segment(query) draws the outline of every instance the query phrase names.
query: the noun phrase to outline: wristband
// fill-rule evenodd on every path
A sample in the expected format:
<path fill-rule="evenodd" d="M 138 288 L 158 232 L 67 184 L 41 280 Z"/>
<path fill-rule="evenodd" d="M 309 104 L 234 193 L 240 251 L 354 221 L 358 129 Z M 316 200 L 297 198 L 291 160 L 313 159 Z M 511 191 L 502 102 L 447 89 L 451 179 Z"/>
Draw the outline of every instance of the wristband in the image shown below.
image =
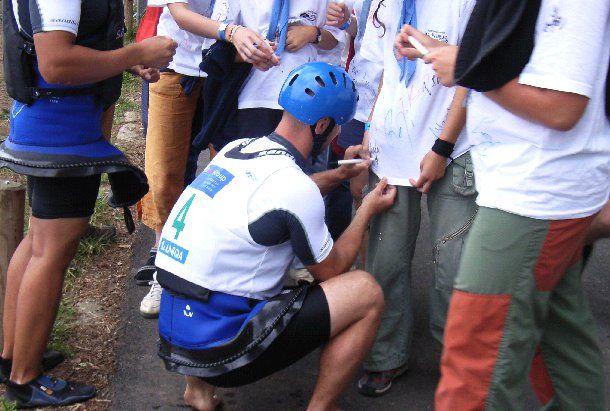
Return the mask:
<path fill-rule="evenodd" d="M 343 31 L 347 29 L 348 29 L 352 22 L 352 16 L 350 13 L 350 16 L 348 20 L 342 26 L 338 27 L 338 29 Z"/>
<path fill-rule="evenodd" d="M 221 23 L 218 28 L 218 36 L 221 41 L 226 41 L 226 30 L 228 26 L 226 23 Z"/>
<path fill-rule="evenodd" d="M 371 126 L 371 123 L 369 122 L 365 122 L 364 125 L 364 132 L 369 131 Z"/>
<path fill-rule="evenodd" d="M 453 144 L 439 138 L 437 138 L 434 144 L 431 149 L 432 151 L 441 156 L 446 158 L 450 158 L 455 146 L 455 144 Z"/>

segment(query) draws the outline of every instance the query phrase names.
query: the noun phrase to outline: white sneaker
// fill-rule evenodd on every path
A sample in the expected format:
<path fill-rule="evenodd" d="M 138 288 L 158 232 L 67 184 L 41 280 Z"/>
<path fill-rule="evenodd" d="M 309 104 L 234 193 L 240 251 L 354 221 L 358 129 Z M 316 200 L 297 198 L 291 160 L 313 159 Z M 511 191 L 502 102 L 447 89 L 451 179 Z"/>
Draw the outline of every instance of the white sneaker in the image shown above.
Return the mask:
<path fill-rule="evenodd" d="M 145 318 L 158 318 L 160 308 L 160 304 L 162 288 L 156 280 L 156 272 L 153 277 L 153 281 L 150 282 L 151 287 L 148 293 L 144 297 L 141 302 L 140 307 L 140 314 Z"/>

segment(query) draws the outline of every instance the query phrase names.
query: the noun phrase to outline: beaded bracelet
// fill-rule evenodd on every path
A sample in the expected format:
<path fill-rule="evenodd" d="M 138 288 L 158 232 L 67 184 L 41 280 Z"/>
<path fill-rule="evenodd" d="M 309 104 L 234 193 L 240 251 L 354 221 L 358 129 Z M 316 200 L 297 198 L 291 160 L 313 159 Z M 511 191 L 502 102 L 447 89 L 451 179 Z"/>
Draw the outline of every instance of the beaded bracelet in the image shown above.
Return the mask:
<path fill-rule="evenodd" d="M 236 33 L 242 26 L 238 25 L 235 25 L 232 29 L 228 37 L 228 42 L 233 44 L 234 37 Z"/>

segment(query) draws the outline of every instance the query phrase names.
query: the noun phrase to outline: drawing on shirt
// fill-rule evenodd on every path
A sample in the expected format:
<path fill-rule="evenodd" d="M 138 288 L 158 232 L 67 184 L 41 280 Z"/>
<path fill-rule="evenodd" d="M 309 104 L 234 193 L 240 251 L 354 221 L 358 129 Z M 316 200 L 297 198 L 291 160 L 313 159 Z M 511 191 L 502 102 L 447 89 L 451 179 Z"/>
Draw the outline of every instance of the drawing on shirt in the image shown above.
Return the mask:
<path fill-rule="evenodd" d="M 554 7 L 551 15 L 547 21 L 545 25 L 544 32 L 553 32 L 557 31 L 562 30 L 565 24 L 565 18 L 561 16 L 559 12 L 558 6 Z"/>
<path fill-rule="evenodd" d="M 429 36 L 439 41 L 441 41 L 445 43 L 449 43 L 449 39 L 447 33 L 443 31 L 431 30 L 427 30 L 426 33 Z"/>
<path fill-rule="evenodd" d="M 428 128 L 429 130 L 435 138 L 439 138 L 443 129 L 444 129 L 449 111 L 450 111 L 450 108 L 447 108 L 447 113 L 444 117 L 442 121 L 435 122 L 432 126 Z"/>
<path fill-rule="evenodd" d="M 309 10 L 309 11 L 302 12 L 300 15 L 300 18 L 304 19 L 310 22 L 316 22 L 318 16 L 316 12 L 314 11 Z"/>
<path fill-rule="evenodd" d="M 483 157 L 487 155 L 486 149 L 491 147 L 497 144 L 497 141 L 494 141 L 493 137 L 485 130 L 496 121 L 490 118 L 483 118 L 477 125 L 472 128 L 472 132 L 468 134 L 470 134 L 471 138 L 471 142 L 478 146 L 479 150 L 479 155 Z"/>

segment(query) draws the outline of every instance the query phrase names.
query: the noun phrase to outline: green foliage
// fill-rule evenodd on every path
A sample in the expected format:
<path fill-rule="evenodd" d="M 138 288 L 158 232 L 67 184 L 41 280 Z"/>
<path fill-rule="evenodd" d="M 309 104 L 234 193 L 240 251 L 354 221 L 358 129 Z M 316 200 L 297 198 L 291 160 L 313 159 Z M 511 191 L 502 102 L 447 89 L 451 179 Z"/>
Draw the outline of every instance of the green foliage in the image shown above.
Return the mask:
<path fill-rule="evenodd" d="M 72 352 L 71 348 L 67 342 L 70 329 L 70 324 L 73 320 L 75 315 L 74 307 L 69 303 L 64 300 L 62 300 L 60 304 L 57 317 L 53 326 L 53 329 L 49 341 L 48 348 L 54 350 L 60 351 L 69 357 L 72 356 Z"/>
<path fill-rule="evenodd" d="M 16 402 L 10 401 L 4 398 L 0 398 L 0 406 L 2 410 L 3 411 L 12 411 L 17 410 L 17 406 Z"/>
<path fill-rule="evenodd" d="M 121 96 L 118 101 L 115 108 L 115 118 L 119 119 L 123 116 L 125 112 L 132 111 L 139 111 L 140 107 L 140 103 L 139 99 L 140 93 L 139 91 L 141 82 L 140 83 L 140 78 L 128 73 L 123 73 L 123 83 Z"/>
<path fill-rule="evenodd" d="M 10 110 L 5 108 L 2 108 L 0 112 L 0 121 L 9 121 L 10 119 Z"/>

